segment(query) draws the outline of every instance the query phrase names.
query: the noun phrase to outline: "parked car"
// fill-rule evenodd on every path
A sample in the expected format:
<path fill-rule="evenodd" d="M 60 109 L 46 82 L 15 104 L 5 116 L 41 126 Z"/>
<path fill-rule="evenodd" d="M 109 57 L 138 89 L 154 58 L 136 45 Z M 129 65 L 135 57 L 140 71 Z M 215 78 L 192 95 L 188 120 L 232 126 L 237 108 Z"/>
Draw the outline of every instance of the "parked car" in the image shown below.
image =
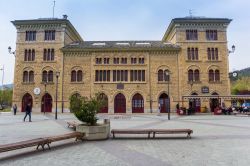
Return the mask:
<path fill-rule="evenodd" d="M 250 103 L 244 102 L 242 105 L 243 112 L 249 112 L 250 110 Z"/>

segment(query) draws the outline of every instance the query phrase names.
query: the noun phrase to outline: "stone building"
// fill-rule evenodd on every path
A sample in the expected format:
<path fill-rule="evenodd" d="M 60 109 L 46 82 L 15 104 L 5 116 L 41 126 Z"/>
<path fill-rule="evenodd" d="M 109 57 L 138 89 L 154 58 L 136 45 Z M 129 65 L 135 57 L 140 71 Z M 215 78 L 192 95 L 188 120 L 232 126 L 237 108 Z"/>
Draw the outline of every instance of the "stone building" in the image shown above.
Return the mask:
<path fill-rule="evenodd" d="M 32 103 L 34 112 L 54 112 L 57 105 L 59 111 L 69 111 L 69 98 L 73 95 L 90 97 L 99 92 L 107 101 L 107 105 L 100 111 L 104 113 L 143 113 L 160 112 L 165 113 L 169 110 L 174 111 L 177 105 L 188 107 L 192 107 L 198 113 L 204 106 L 212 109 L 221 102 L 219 98 L 209 99 L 202 99 L 198 98 L 190 99 L 186 99 L 185 96 L 195 96 L 230 95 L 230 87 L 228 75 L 229 70 L 228 63 L 227 28 L 231 20 L 224 18 L 206 18 L 194 17 L 176 18 L 172 20 L 162 40 L 150 41 L 84 41 L 65 15 L 62 19 L 48 19 L 18 20 L 12 21 L 17 30 L 16 53 L 13 99 L 13 100 L 23 112 L 25 106 L 28 102 Z"/>

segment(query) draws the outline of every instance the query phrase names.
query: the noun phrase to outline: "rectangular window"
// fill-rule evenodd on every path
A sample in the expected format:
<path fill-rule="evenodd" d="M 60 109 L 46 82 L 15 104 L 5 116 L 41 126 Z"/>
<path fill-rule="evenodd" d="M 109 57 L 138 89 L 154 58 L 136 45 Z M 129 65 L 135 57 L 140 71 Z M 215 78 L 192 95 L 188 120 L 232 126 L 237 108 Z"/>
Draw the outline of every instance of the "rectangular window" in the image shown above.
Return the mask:
<path fill-rule="evenodd" d="M 98 74 L 99 76 L 99 71 L 97 69 L 95 72 L 95 81 L 98 82 L 99 81 L 98 77 L 99 78 Z"/>
<path fill-rule="evenodd" d="M 25 40 L 28 41 L 36 41 L 36 31 L 26 31 L 26 35 Z"/>
<path fill-rule="evenodd" d="M 186 30 L 186 40 L 198 40 L 198 34 L 197 30 Z"/>
<path fill-rule="evenodd" d="M 109 64 L 109 58 L 104 58 L 104 64 Z"/>
<path fill-rule="evenodd" d="M 133 70 L 131 70 L 130 73 L 130 81 L 133 81 Z"/>
<path fill-rule="evenodd" d="M 142 70 L 142 81 L 145 81 L 145 70 Z"/>
<path fill-rule="evenodd" d="M 108 70 L 107 73 L 107 81 L 110 81 L 110 70 Z"/>
<path fill-rule="evenodd" d="M 48 41 L 55 40 L 55 30 L 45 30 L 45 35 L 44 40 Z"/>
<path fill-rule="evenodd" d="M 218 40 L 217 34 L 217 30 L 206 30 L 206 39 L 209 40 Z"/>
<path fill-rule="evenodd" d="M 116 70 L 113 70 L 113 81 L 116 82 Z"/>
<path fill-rule="evenodd" d="M 199 60 L 199 55 L 198 48 L 187 48 L 187 56 L 188 60 Z"/>
<path fill-rule="evenodd" d="M 139 58 L 139 64 L 144 64 L 144 58 Z"/>

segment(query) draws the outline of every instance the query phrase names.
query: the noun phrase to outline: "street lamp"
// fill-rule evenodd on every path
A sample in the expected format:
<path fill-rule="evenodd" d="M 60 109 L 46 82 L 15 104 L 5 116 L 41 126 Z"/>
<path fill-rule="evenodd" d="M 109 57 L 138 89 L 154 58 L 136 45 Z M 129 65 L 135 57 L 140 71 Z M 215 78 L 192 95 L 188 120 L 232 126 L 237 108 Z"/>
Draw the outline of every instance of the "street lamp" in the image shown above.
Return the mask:
<path fill-rule="evenodd" d="M 43 111 L 45 115 L 46 104 L 45 106 L 46 102 L 46 97 L 47 91 L 46 93 L 47 80 L 44 82 L 45 89 L 45 93 L 43 101 Z"/>
<path fill-rule="evenodd" d="M 170 74 L 168 70 L 165 70 L 165 74 L 166 76 L 165 81 L 167 81 L 167 86 L 168 100 L 168 105 L 167 109 L 168 115 L 168 120 L 170 120 L 170 101 L 169 88 Z"/>
<path fill-rule="evenodd" d="M 56 74 L 56 104 L 55 117 L 56 121 L 57 119 L 57 109 L 58 95 L 58 78 L 60 74 L 61 73 L 57 71 Z"/>
<path fill-rule="evenodd" d="M 235 45 L 232 45 L 232 48 L 231 46 L 232 50 L 228 50 L 228 53 L 234 53 L 235 49 Z"/>
<path fill-rule="evenodd" d="M 8 48 L 8 51 L 9 53 L 14 55 L 15 57 L 15 51 L 11 51 L 12 49 L 10 45 Z"/>

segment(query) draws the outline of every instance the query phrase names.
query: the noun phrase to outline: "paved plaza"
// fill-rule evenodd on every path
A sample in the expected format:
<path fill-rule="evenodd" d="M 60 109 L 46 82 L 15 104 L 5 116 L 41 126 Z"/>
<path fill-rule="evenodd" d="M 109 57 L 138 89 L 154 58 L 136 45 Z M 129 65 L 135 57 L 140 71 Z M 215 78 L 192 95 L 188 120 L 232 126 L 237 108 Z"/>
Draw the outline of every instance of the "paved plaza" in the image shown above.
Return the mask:
<path fill-rule="evenodd" d="M 99 115 L 101 120 L 104 118 L 109 118 L 111 122 L 111 128 L 189 128 L 193 130 L 192 139 L 186 139 L 184 135 L 168 135 L 163 138 L 153 139 L 147 139 L 147 136 L 143 136 L 115 139 L 110 138 L 109 140 L 101 141 L 92 141 L 76 142 L 72 139 L 51 144 L 51 150 L 40 150 L 36 151 L 34 147 L 28 148 L 2 153 L 0 153 L 0 166 L 45 166 L 43 165 L 53 166 L 79 165 L 86 166 L 127 166 L 131 165 L 138 166 L 183 166 L 248 166 L 250 162 L 250 117 L 240 116 L 228 116 L 203 115 L 181 116 L 171 115 L 171 120 L 169 121 L 166 115 L 159 116 L 155 115 L 144 115 Z M 58 115 L 58 120 L 54 121 L 54 114 L 32 114 L 32 122 L 23 122 L 23 114 L 20 113 L 15 116 L 9 113 L 0 113 L 0 144 L 5 144 L 29 139 L 56 135 L 71 132 L 72 130 L 67 128 L 66 121 L 76 120 L 72 114 L 66 113 Z"/>

